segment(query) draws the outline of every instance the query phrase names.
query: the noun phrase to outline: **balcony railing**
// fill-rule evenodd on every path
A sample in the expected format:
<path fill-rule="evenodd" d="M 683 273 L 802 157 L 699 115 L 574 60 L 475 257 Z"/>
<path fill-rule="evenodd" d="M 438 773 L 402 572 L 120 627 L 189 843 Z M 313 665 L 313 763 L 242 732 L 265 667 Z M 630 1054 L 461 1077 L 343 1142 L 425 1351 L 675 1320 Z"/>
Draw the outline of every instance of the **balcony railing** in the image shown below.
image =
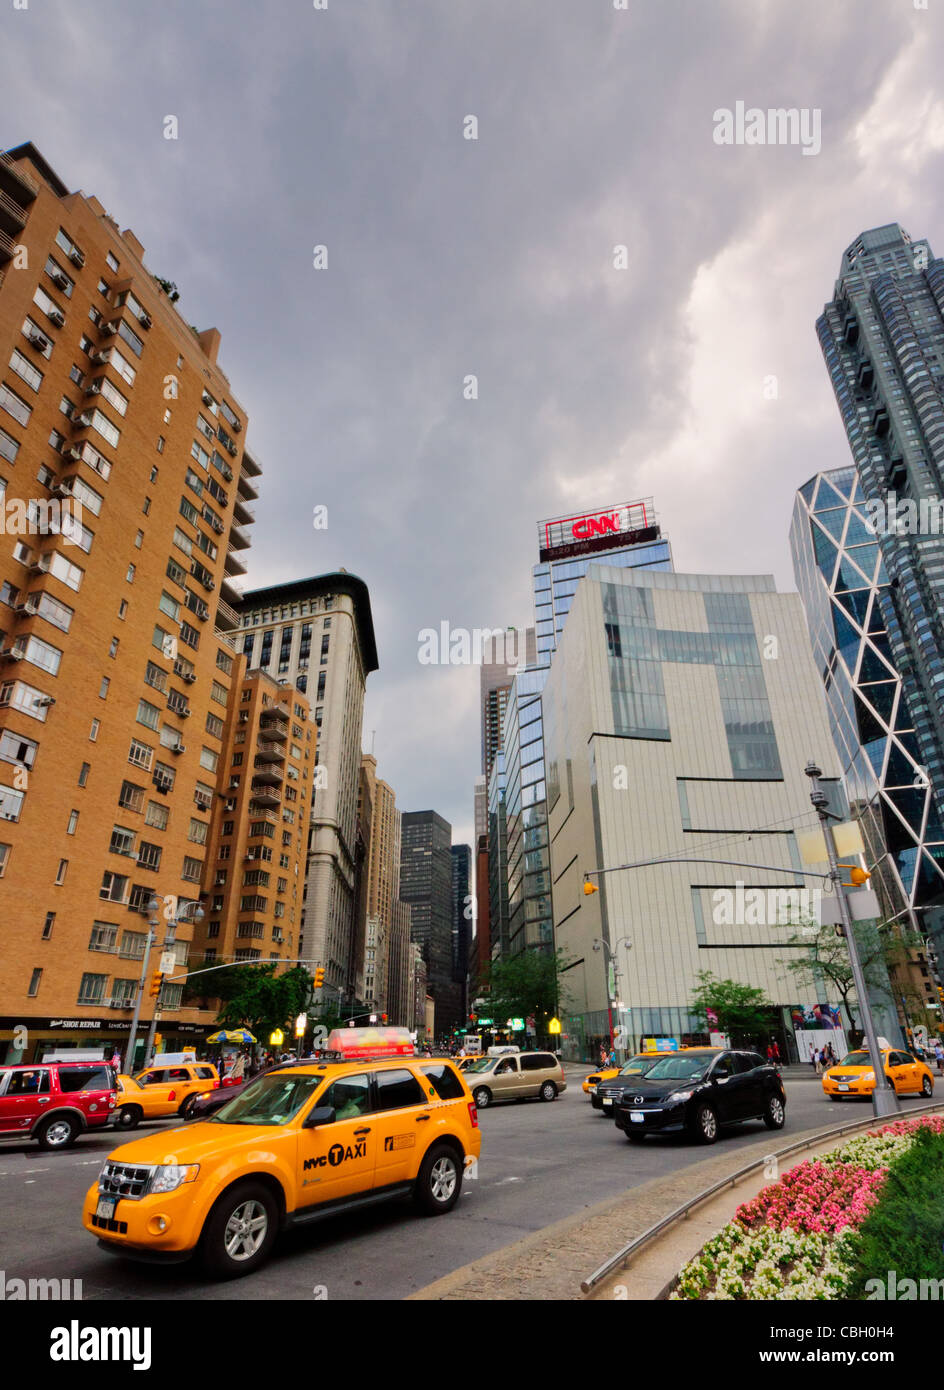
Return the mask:
<path fill-rule="evenodd" d="M 27 217 L 27 211 L 0 189 L 0 218 L 11 231 L 21 230 L 25 225 Z"/>
<path fill-rule="evenodd" d="M 226 601 L 221 597 L 217 601 L 216 620 L 216 626 L 223 630 L 233 630 L 239 626 L 240 621 L 238 612 Z"/>

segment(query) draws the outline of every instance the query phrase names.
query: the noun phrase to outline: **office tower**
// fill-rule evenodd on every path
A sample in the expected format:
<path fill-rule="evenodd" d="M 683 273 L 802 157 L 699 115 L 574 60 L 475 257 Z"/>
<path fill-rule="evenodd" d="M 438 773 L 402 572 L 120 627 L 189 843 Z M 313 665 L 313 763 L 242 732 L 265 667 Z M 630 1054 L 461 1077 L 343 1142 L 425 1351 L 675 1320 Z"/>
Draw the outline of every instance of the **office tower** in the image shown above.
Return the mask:
<path fill-rule="evenodd" d="M 239 607 L 243 650 L 249 669 L 259 668 L 307 694 L 318 733 L 318 770 L 310 819 L 303 943 L 299 953 L 312 967 L 323 966 L 329 998 L 341 993 L 350 1001 L 356 989 L 353 954 L 356 881 L 356 818 L 365 678 L 378 666 L 368 590 L 362 579 L 342 571 L 247 592 Z"/>
<path fill-rule="evenodd" d="M 363 984 L 359 995 L 367 1005 L 392 1014 L 393 1001 L 388 996 L 388 977 L 390 953 L 394 927 L 394 906 L 399 896 L 400 850 L 400 813 L 396 807 L 395 794 L 390 785 L 376 776 L 377 762 L 373 755 L 365 754 L 362 759 L 362 767 L 370 782 L 373 808 L 368 863 L 367 952 L 362 968 Z"/>
<path fill-rule="evenodd" d="M 876 532 L 888 581 L 881 589 L 879 601 L 893 664 L 900 676 L 913 724 L 921 764 L 929 776 L 939 820 L 944 821 L 944 546 L 940 501 L 944 493 L 944 262 L 933 256 L 927 241 L 913 242 L 897 223 L 863 232 L 844 252 L 834 292 L 816 326 L 869 515 Z"/>
<path fill-rule="evenodd" d="M 510 682 L 517 670 L 533 664 L 538 660 L 534 628 L 518 629 L 512 627 L 499 634 L 494 634 L 483 643 L 483 658 L 480 669 L 481 771 L 487 780 L 496 753 L 501 747 L 503 723 Z"/>
<path fill-rule="evenodd" d="M 374 803 L 375 780 L 371 775 L 372 771 L 362 758 L 358 774 L 358 791 L 355 830 L 355 887 L 353 921 L 348 967 L 348 978 L 353 981 L 353 1003 L 364 1002 L 364 975 L 367 957 L 369 887 L 369 859 Z"/>
<path fill-rule="evenodd" d="M 487 973 L 491 958 L 491 929 L 488 838 L 487 833 L 478 836 L 476 843 L 475 870 L 476 911 L 474 940 L 470 949 L 469 988 L 469 1005 L 479 992 L 479 985 Z"/>
<path fill-rule="evenodd" d="M 876 538 L 870 531 L 864 495 L 855 469 L 851 466 L 815 475 L 797 493 L 790 535 L 795 579 L 805 608 L 815 665 L 823 680 L 832 733 L 852 811 L 861 825 L 874 888 L 880 893 L 884 920 L 901 922 L 924 937 L 939 927 L 944 889 L 944 836 L 928 780 L 924 775 L 908 697 L 892 657 L 880 600 L 889 585 Z M 894 988 L 896 1000 L 904 993 L 926 1005 L 939 1002 L 924 947 L 907 952 L 913 962 L 903 970 L 910 976 L 907 989 Z"/>
<path fill-rule="evenodd" d="M 308 698 L 292 688 L 282 686 L 261 670 L 247 674 L 241 660 L 243 674 L 236 684 L 225 727 L 220 784 L 208 845 L 205 918 L 194 933 L 194 950 L 205 955 L 205 965 L 227 962 L 296 960 L 301 929 L 307 846 L 307 821 L 313 788 L 316 759 L 316 731 L 309 719 Z M 206 976 L 207 996 L 212 998 L 213 974 Z M 295 814 L 292 824 L 283 819 L 287 810 Z"/>
<path fill-rule="evenodd" d="M 30 1059 L 55 1046 L 124 1046 L 141 981 L 152 895 L 180 919 L 174 950 L 181 967 L 186 960 L 205 869 L 206 838 L 216 787 L 235 660 L 226 638 L 236 622 L 234 576 L 241 573 L 258 467 L 244 447 L 247 417 L 218 361 L 219 331 L 193 329 L 174 307 L 175 288 L 144 265 L 145 250 L 130 228 L 122 231 L 96 197 L 72 192 L 31 144 L 0 157 L 0 477 L 5 523 L 0 555 L 0 893 L 0 1016 L 27 1026 Z M 180 1005 L 182 985 L 172 981 L 160 995 L 162 1033 L 169 1044 L 198 1025 Z M 9 1061 L 24 1055 L 8 1026 L 0 1030 L 0 1047 Z M 146 996 L 141 1014 L 146 1029 L 153 1004 Z"/>
<path fill-rule="evenodd" d="M 433 1028 L 427 1029 L 428 975 L 428 967 L 421 948 L 418 942 L 412 941 L 410 945 L 409 952 L 410 1005 L 411 1020 L 409 1026 L 418 1032 L 421 1037 L 433 1036 Z M 434 1011 L 435 1026 L 439 1025 Z"/>
<path fill-rule="evenodd" d="M 469 845 L 453 845 L 451 849 L 452 863 L 452 903 L 453 979 L 461 991 L 460 1006 L 460 1021 L 467 1013 L 467 987 L 472 929 L 473 897 L 471 880 L 472 870 L 472 851 Z"/>
<path fill-rule="evenodd" d="M 816 904 L 813 898 L 781 902 L 780 893 L 820 887 L 820 881 L 804 873 L 793 831 L 815 825 L 804 768 L 811 757 L 823 768 L 834 805 L 840 804 L 839 771 L 798 595 L 777 593 L 770 576 L 686 575 L 593 566 L 578 589 L 544 692 L 548 805 L 557 943 L 569 957 L 586 959 L 586 970 L 574 971 L 567 1029 L 573 1056 L 622 1025 L 631 1051 L 645 1035 L 708 1041 L 689 1005 L 701 970 L 763 989 L 773 1004 L 763 1034 L 778 1037 L 783 1055 L 798 1059 L 792 1010 L 815 1004 L 839 1005 L 836 996 L 798 985 L 782 964 L 795 927 L 777 923 Z M 584 875 L 628 863 L 676 857 L 675 861 L 595 877 L 599 892 L 584 896 Z M 895 1015 L 886 991 L 880 1029 L 895 1029 Z M 690 861 L 738 860 L 738 866 Z"/>
<path fill-rule="evenodd" d="M 488 808 L 487 778 L 483 774 L 474 780 L 474 830 L 476 841 L 482 834 L 487 834 Z"/>
<path fill-rule="evenodd" d="M 400 898 L 411 906 L 411 931 L 413 941 L 419 945 L 428 971 L 427 988 L 436 1001 L 436 1028 L 441 1033 L 449 1032 L 458 1025 L 462 1015 L 462 991 L 454 979 L 451 826 L 433 810 L 402 813 L 401 827 Z"/>
<path fill-rule="evenodd" d="M 507 924 L 500 918 L 498 934 L 493 931 L 493 950 L 515 954 L 526 948 L 554 949 L 547 835 L 541 695 L 549 667 L 580 580 L 592 562 L 615 568 L 669 570 L 673 567 L 669 542 L 661 534 L 651 498 L 595 512 L 550 519 L 538 524 L 539 563 L 533 570 L 537 662 L 514 677 L 509 691 L 503 734 L 508 895 Z"/>
<path fill-rule="evenodd" d="M 387 1011 L 391 1022 L 400 1026 L 412 1027 L 411 992 L 411 967 L 412 955 L 411 930 L 411 910 L 408 904 L 398 898 L 393 901 L 387 968 Z"/>
<path fill-rule="evenodd" d="M 488 875 L 490 942 L 490 959 L 507 955 L 509 948 L 508 923 L 509 919 L 508 900 L 506 786 L 504 753 L 499 752 L 494 759 L 488 785 Z"/>

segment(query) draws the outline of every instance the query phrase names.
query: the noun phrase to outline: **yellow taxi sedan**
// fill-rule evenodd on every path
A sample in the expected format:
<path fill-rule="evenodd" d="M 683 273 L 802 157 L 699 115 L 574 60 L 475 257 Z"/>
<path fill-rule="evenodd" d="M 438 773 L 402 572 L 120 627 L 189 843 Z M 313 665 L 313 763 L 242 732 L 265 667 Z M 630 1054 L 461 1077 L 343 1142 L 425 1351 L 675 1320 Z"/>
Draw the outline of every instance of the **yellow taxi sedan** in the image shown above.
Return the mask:
<path fill-rule="evenodd" d="M 844 1098 L 870 1096 L 875 1089 L 876 1079 L 868 1050 L 858 1050 L 849 1053 L 839 1064 L 828 1069 L 822 1079 L 823 1090 L 830 1100 L 836 1101 Z M 933 1074 L 927 1066 L 906 1052 L 886 1048 L 883 1052 L 885 1073 L 897 1094 L 919 1094 L 929 1099 L 933 1094 L 934 1086 Z"/>
<path fill-rule="evenodd" d="M 134 1076 L 118 1075 L 118 1091 L 113 1123 L 116 1128 L 133 1129 L 144 1119 L 153 1119 L 176 1115 L 187 1119 L 189 1109 L 198 1097 L 220 1087 L 219 1075 L 215 1066 L 208 1063 L 191 1063 L 172 1067 L 152 1066 Z"/>

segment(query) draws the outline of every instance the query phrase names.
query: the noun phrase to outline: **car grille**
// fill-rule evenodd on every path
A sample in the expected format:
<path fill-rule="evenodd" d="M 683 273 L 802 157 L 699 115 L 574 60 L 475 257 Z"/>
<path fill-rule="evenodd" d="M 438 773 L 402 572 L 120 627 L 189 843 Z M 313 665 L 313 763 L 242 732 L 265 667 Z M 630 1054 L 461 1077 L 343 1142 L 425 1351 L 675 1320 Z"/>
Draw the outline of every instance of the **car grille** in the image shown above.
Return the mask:
<path fill-rule="evenodd" d="M 91 1224 L 96 1228 L 120 1234 L 127 1234 L 127 1222 L 103 1218 L 93 1215 L 91 1218 Z"/>
<path fill-rule="evenodd" d="M 100 1194 L 117 1196 L 124 1199 L 137 1200 L 146 1195 L 153 1169 L 149 1166 L 137 1165 L 110 1162 L 105 1165 L 98 1184 Z"/>

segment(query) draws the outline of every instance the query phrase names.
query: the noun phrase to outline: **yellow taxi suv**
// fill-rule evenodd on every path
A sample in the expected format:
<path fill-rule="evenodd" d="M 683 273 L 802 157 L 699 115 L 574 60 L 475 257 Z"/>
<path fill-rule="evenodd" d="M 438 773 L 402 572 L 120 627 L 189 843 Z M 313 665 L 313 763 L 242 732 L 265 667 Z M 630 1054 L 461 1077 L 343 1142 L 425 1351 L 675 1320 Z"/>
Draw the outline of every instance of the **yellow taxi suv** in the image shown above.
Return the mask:
<path fill-rule="evenodd" d="M 858 1096 L 870 1096 L 875 1088 L 876 1078 L 868 1050 L 857 1050 L 849 1053 L 838 1065 L 829 1068 L 823 1076 L 822 1085 L 826 1096 L 833 1101 Z M 883 1049 L 885 1073 L 897 1094 L 915 1093 L 930 1098 L 934 1092 L 934 1076 L 926 1065 L 904 1051 Z"/>
<path fill-rule="evenodd" d="M 116 1107 L 113 1123 L 116 1128 L 133 1129 L 143 1120 L 176 1115 L 186 1119 L 198 1097 L 220 1087 L 220 1078 L 216 1067 L 208 1063 L 188 1063 L 169 1067 L 155 1065 L 145 1069 L 134 1077 L 119 1074 Z"/>
<path fill-rule="evenodd" d="M 475 1105 L 461 1073 L 449 1058 L 417 1058 L 407 1029 L 342 1029 L 328 1036 L 329 1060 L 311 1064 L 288 1063 L 259 1077 L 209 1119 L 136 1139 L 112 1152 L 84 1201 L 83 1224 L 104 1249 L 125 1257 L 176 1263 L 196 1255 L 208 1271 L 225 1279 L 250 1274 L 269 1256 L 280 1230 L 409 1194 L 426 1215 L 450 1212 L 458 1200 L 465 1170 L 478 1158 L 482 1142 Z"/>

